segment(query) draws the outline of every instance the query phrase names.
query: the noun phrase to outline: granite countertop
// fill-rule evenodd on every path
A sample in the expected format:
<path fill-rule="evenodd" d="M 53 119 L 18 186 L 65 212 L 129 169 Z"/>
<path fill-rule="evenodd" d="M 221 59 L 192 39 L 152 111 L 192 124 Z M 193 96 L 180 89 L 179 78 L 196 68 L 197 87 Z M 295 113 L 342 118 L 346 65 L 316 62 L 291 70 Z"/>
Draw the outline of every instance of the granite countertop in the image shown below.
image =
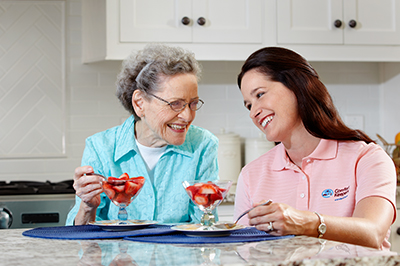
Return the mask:
<path fill-rule="evenodd" d="M 308 265 L 357 265 L 361 264 L 365 266 L 388 265 L 400 265 L 400 257 L 397 253 L 381 251 L 369 248 L 303 236 L 269 241 L 234 244 L 202 245 L 177 245 L 151 244 L 122 240 L 58 240 L 35 238 L 22 236 L 22 232 L 28 229 L 5 229 L 0 231 L 0 245 L 1 255 L 0 265 L 107 265 L 225 265 Z"/>

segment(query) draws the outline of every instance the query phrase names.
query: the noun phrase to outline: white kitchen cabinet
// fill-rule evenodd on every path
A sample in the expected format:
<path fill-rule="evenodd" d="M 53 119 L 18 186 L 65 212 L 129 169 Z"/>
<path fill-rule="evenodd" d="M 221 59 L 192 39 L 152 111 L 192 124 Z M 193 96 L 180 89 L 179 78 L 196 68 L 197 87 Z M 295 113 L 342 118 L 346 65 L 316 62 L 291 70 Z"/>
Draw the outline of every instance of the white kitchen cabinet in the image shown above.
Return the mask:
<path fill-rule="evenodd" d="M 276 26 L 269 24 L 265 27 L 265 1 L 273 2 L 270 0 L 125 0 L 82 0 L 83 31 L 83 62 L 89 62 L 103 60 L 120 60 L 126 58 L 132 50 L 142 49 L 147 43 L 160 42 L 172 45 L 178 45 L 191 50 L 196 53 L 196 58 L 200 60 L 245 60 L 249 54 L 262 47 L 266 27 L 272 28 Z"/>
<path fill-rule="evenodd" d="M 124 60 L 132 51 L 143 49 L 146 44 L 156 42 L 185 48 L 194 52 L 197 59 L 203 61 L 243 61 L 256 50 L 268 46 L 282 46 L 294 50 L 310 61 L 335 61 L 400 62 L 400 0 L 230 0 L 82 0 L 82 59 L 84 63 L 107 60 Z M 353 29 L 348 24 L 350 20 L 355 20 L 357 24 Z M 336 19 L 343 24 L 338 28 L 334 26 Z M 198 25 L 198 18 L 204 18 L 204 25 Z"/>
<path fill-rule="evenodd" d="M 289 0 L 277 0 L 277 40 L 278 44 L 313 44 L 358 45 L 400 45 L 400 0 Z"/>
<path fill-rule="evenodd" d="M 256 43 L 260 44 L 262 41 L 261 4 L 261 0 L 162 0 L 120 0 L 120 26 L 121 30 L 120 34 L 121 42 L 178 42 L 182 43 L 186 42 L 205 43 Z M 145 10 L 150 12 L 143 12 Z"/>

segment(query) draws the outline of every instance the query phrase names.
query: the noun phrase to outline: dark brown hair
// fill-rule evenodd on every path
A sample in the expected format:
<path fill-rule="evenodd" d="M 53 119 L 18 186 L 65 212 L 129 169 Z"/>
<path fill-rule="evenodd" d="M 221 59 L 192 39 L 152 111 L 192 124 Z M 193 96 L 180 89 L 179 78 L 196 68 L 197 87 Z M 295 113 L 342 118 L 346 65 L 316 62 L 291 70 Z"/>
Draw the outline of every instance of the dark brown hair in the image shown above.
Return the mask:
<path fill-rule="evenodd" d="M 346 126 L 340 117 L 334 105 L 331 97 L 324 84 L 320 81 L 317 73 L 309 63 L 300 55 L 288 49 L 277 47 L 267 47 L 259 50 L 250 55 L 244 64 L 238 77 L 238 85 L 241 89 L 241 82 L 244 75 L 247 71 L 254 69 L 260 73 L 264 74 L 269 80 L 281 83 L 294 93 L 298 103 L 298 112 L 307 131 L 315 137 L 326 139 L 345 140 L 361 140 L 367 143 L 375 142 L 360 130 L 353 130 Z"/>

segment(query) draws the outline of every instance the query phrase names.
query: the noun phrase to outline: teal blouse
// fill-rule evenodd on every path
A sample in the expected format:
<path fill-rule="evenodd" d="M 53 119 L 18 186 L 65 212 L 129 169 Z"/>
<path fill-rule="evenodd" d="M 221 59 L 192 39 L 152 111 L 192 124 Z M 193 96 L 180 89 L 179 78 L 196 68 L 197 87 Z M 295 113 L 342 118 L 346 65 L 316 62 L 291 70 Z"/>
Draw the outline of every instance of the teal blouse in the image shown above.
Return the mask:
<path fill-rule="evenodd" d="M 154 183 L 151 182 L 147 170 L 146 165 L 140 154 L 134 138 L 134 118 L 132 115 L 121 125 L 96 134 L 87 138 L 82 160 L 82 165 L 91 165 L 95 172 L 107 176 L 118 177 L 125 172 L 132 176 L 144 176 L 146 181 L 141 191 L 134 201 L 127 207 L 128 219 L 135 219 L 154 220 L 164 223 L 199 222 L 202 212 L 191 202 L 182 185 L 184 180 L 201 180 L 205 181 L 218 179 L 218 165 L 217 161 L 218 139 L 210 132 L 197 126 L 191 125 L 187 133 L 185 141 L 181 146 L 168 145 L 164 153 L 160 158 L 154 169 Z M 117 219 L 118 207 L 113 204 L 103 192 L 101 198 L 101 203 L 97 209 L 96 220 L 108 220 Z M 66 225 L 72 225 L 82 200 L 76 196 L 75 204 L 67 216 Z"/>

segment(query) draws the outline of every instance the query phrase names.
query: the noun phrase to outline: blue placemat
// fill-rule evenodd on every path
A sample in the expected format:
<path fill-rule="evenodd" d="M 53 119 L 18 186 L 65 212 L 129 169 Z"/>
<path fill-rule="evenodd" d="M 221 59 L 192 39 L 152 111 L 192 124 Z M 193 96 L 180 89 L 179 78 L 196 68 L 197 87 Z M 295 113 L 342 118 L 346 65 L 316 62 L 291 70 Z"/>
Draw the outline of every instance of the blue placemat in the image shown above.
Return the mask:
<path fill-rule="evenodd" d="M 21 233 L 25 236 L 40 238 L 55 239 L 79 240 L 86 239 L 107 239 L 122 238 L 130 236 L 153 236 L 165 234 L 173 234 L 176 232 L 171 229 L 170 230 L 171 226 L 163 225 L 155 225 L 151 225 L 143 229 L 132 230 L 128 231 L 106 231 L 97 226 L 93 225 L 70 226 L 52 227 L 41 227 L 28 230 Z"/>
<path fill-rule="evenodd" d="M 187 236 L 182 233 L 168 234 L 156 236 L 133 236 L 125 237 L 124 240 L 152 243 L 165 244 L 212 244 L 227 243 L 250 242 L 263 241 L 294 237 L 294 235 L 282 236 L 273 236 L 263 231 L 260 231 L 253 227 L 247 227 L 247 228 L 239 230 L 232 232 L 229 236 L 211 237 L 191 236 Z"/>

